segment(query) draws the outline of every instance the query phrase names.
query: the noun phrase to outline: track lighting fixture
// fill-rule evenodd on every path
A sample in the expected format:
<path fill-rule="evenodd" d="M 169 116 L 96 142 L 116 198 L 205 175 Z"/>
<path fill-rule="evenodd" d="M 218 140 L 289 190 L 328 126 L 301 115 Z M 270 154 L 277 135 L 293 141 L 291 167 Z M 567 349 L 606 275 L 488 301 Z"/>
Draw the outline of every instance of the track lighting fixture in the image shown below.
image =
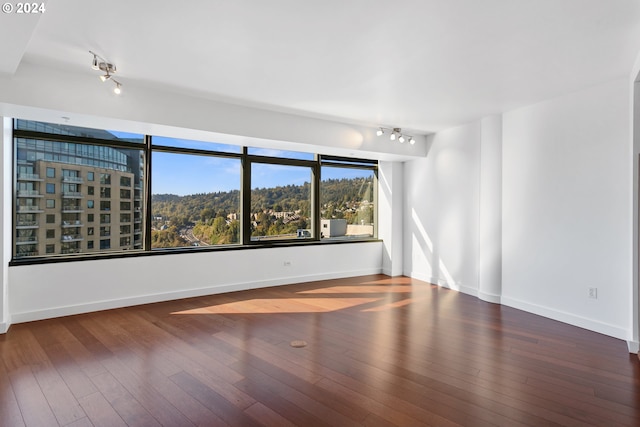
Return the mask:
<path fill-rule="evenodd" d="M 115 86 L 114 93 L 119 95 L 122 91 L 122 84 L 118 81 L 113 78 L 113 76 L 116 72 L 116 66 L 103 58 L 92 51 L 88 51 L 93 55 L 92 66 L 91 64 L 92 69 L 104 72 L 105 74 L 99 76 L 100 80 L 103 82 L 110 80 L 114 82 Z"/>
<path fill-rule="evenodd" d="M 415 140 L 413 136 L 402 133 L 402 128 L 388 128 L 380 127 L 376 132 L 376 136 L 381 136 L 387 132 L 384 131 L 388 131 L 390 136 L 389 137 L 391 141 L 395 141 L 397 139 L 401 144 L 408 140 L 411 145 L 415 144 Z"/>

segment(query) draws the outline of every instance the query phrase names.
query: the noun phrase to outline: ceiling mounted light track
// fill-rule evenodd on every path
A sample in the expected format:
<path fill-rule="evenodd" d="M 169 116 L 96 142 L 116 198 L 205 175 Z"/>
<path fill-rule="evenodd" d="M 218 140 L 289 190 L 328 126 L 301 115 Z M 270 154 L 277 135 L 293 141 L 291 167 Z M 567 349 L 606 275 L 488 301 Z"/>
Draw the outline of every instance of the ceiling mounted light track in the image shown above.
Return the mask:
<path fill-rule="evenodd" d="M 377 136 L 381 136 L 389 132 L 389 137 L 391 141 L 395 141 L 397 139 L 400 143 L 404 143 L 408 138 L 408 142 L 412 145 L 415 144 L 415 140 L 413 136 L 403 133 L 401 128 L 391 128 L 379 127 L 376 133 Z"/>
<path fill-rule="evenodd" d="M 92 51 L 88 51 L 93 55 L 93 58 L 91 68 L 94 70 L 101 71 L 105 74 L 98 76 L 103 83 L 109 80 L 113 81 L 115 85 L 114 89 L 114 93 L 118 95 L 122 93 L 122 85 L 120 82 L 113 78 L 113 76 L 116 72 L 116 66 L 112 63 L 106 60 L 99 55 Z"/>

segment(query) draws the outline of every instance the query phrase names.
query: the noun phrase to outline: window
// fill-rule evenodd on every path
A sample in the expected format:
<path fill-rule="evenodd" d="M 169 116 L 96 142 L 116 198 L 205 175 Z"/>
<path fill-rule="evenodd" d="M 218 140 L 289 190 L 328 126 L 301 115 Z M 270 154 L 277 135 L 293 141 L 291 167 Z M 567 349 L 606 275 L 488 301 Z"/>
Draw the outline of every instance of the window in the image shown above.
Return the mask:
<path fill-rule="evenodd" d="M 45 251 L 46 254 L 55 254 L 55 244 L 46 244 Z"/>
<path fill-rule="evenodd" d="M 366 167 L 356 168 L 351 165 L 341 166 L 332 162 L 329 166 L 322 166 L 321 171 L 320 193 L 321 239 L 340 239 L 371 238 L 376 235 L 375 226 L 375 210 L 376 202 L 375 197 L 377 185 L 375 173 L 375 169 Z"/>
<path fill-rule="evenodd" d="M 313 178 L 311 167 L 276 164 L 258 163 L 251 163 L 251 241 L 270 241 L 312 237 L 313 219 L 311 211 L 311 183 Z"/>
<path fill-rule="evenodd" d="M 15 232 L 14 259 L 49 254 L 72 256 L 87 249 L 94 251 L 157 250 L 164 248 L 214 247 L 224 245 L 254 245 L 264 246 L 302 241 L 372 239 L 377 235 L 377 162 L 310 153 L 235 146 L 206 141 L 195 141 L 153 136 L 146 137 L 120 132 L 15 120 L 14 133 Z M 84 236 L 93 236 L 99 233 L 99 245 L 93 239 L 84 246 Z M 55 253 L 47 246 L 56 238 Z M 54 224 L 49 231 L 39 229 L 46 224 Z M 112 227 L 119 234 L 110 242 Z"/>
<path fill-rule="evenodd" d="M 152 248 L 160 248 L 239 244 L 241 227 L 240 204 L 241 158 L 220 156 L 216 153 L 194 154 L 183 152 L 154 152 L 152 154 L 152 209 L 151 242 Z M 168 139 L 164 139 L 164 143 L 168 145 Z"/>

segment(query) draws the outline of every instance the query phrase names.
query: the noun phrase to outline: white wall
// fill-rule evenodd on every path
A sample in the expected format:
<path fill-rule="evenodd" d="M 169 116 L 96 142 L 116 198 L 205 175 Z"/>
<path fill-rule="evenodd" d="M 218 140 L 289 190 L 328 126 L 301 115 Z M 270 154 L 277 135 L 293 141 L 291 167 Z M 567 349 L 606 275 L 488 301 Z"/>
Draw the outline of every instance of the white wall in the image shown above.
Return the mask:
<path fill-rule="evenodd" d="M 481 122 L 471 124 L 447 130 L 439 133 L 429 139 L 430 148 L 426 158 L 410 161 L 405 164 L 404 237 L 404 273 L 413 277 L 459 290 L 477 296 L 478 286 L 479 201 Z"/>
<path fill-rule="evenodd" d="M 400 162 L 380 162 L 378 176 L 378 237 L 383 240 L 383 250 L 382 267 L 384 274 L 391 276 L 398 276 L 403 274 L 403 214 L 404 186 L 403 182 L 404 164 Z"/>
<path fill-rule="evenodd" d="M 631 138 L 628 109 L 630 104 L 627 80 L 622 79 L 506 113 L 503 117 L 503 279 L 502 300 L 505 304 L 623 339 L 630 338 L 631 315 L 629 301 L 632 296 L 631 259 L 632 236 L 631 203 L 632 165 L 629 159 Z M 588 299 L 588 287 L 598 288 L 598 299 Z"/>
<path fill-rule="evenodd" d="M 293 247 L 179 254 L 47 264 L 10 267 L 9 272 L 9 286 L 11 321 L 15 323 L 111 308 L 202 295 L 309 281 L 381 273 L 382 245 L 380 241 L 350 244 L 316 245 L 305 247 Z M 291 266 L 284 266 L 285 261 L 291 262 Z"/>
<path fill-rule="evenodd" d="M 0 200 L 4 201 L 0 210 L 0 262 L 2 263 L 0 267 L 0 333 L 5 333 L 10 324 L 8 285 L 8 264 L 11 258 L 11 241 L 12 207 L 13 203 L 12 198 L 12 192 L 10 176 L 12 168 L 12 151 L 11 134 L 8 124 L 7 119 L 0 117 L 0 125 L 2 125 L 2 129 L 0 129 L 0 164 L 3 168 L 0 172 Z"/>

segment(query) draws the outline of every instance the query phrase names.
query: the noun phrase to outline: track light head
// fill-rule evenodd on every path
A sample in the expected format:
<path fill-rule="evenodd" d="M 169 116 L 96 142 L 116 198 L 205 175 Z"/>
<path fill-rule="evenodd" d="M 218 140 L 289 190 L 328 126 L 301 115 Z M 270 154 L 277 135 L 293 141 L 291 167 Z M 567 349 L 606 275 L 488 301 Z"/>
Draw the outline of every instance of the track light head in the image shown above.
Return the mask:
<path fill-rule="evenodd" d="M 394 141 L 396 139 L 396 135 L 395 131 L 393 132 L 392 132 L 390 136 L 390 140 Z"/>
<path fill-rule="evenodd" d="M 111 75 L 108 73 L 99 77 L 102 82 L 106 82 L 107 80 L 111 78 Z"/>
<path fill-rule="evenodd" d="M 384 134 L 384 132 L 383 128 L 379 128 L 376 133 L 377 136 L 380 136 Z"/>
<path fill-rule="evenodd" d="M 96 54 L 94 54 L 92 62 L 92 69 L 95 70 L 99 70 L 99 66 L 98 59 Z"/>
<path fill-rule="evenodd" d="M 118 82 L 114 81 L 116 85 L 114 89 L 114 93 L 118 95 L 120 95 L 122 91 L 121 88 L 121 84 Z"/>
<path fill-rule="evenodd" d="M 398 140 L 399 140 L 400 143 L 404 143 L 405 141 L 405 139 L 403 135 L 400 135 Z"/>
<path fill-rule="evenodd" d="M 415 141 L 413 137 L 410 137 L 409 139 L 409 143 L 412 145 L 416 144 L 415 143 Z"/>

